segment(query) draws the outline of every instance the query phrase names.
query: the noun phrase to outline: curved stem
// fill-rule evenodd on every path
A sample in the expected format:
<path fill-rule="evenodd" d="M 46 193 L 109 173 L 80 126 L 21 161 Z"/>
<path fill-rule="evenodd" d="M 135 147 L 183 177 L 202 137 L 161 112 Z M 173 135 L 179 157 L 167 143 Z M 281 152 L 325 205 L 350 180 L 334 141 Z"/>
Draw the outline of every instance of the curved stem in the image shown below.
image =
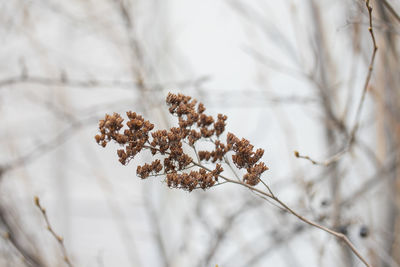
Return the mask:
<path fill-rule="evenodd" d="M 371 267 L 366 260 L 360 253 L 350 240 L 349 240 L 347 236 L 339 232 L 337 232 L 329 228 L 310 220 L 299 214 L 292 209 L 275 195 L 272 191 L 268 185 L 263 182 L 264 186 L 268 189 L 268 192 L 259 189 L 244 182 L 240 180 L 234 180 L 220 174 L 219 177 L 227 182 L 237 184 L 245 187 L 261 195 L 260 197 L 267 199 L 271 199 L 277 203 L 285 210 L 293 215 L 302 221 L 310 225 L 326 232 L 330 234 L 343 241 L 352 251 L 367 267 Z M 192 160 L 192 164 L 209 172 L 213 171 L 200 163 Z M 160 150 L 156 148 L 151 146 L 150 146 L 143 146 L 146 148 Z M 169 152 L 164 152 L 165 154 L 169 154 Z"/>
<path fill-rule="evenodd" d="M 338 238 L 344 242 L 352 251 L 367 267 L 371 267 L 366 260 L 360 253 L 346 235 L 342 234 L 310 220 L 299 214 L 292 209 L 275 195 L 272 193 L 271 189 L 267 186 L 270 193 L 266 192 L 240 181 L 233 180 L 221 175 L 218 176 L 220 177 L 228 182 L 238 184 L 247 188 L 264 196 L 271 199 L 279 204 L 283 208 L 288 212 L 295 216 L 302 221 L 310 225 L 326 232 Z M 213 171 L 208 168 L 196 162 L 192 162 L 193 164 L 210 172 Z"/>

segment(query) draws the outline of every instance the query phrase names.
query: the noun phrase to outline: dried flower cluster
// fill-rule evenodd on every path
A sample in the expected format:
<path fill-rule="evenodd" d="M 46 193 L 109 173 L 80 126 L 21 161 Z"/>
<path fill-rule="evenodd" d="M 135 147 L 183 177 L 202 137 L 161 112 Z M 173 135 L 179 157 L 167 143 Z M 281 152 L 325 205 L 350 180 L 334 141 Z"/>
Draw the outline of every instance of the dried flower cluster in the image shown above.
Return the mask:
<path fill-rule="evenodd" d="M 127 128 L 122 131 L 124 119 L 118 114 L 106 115 L 104 120 L 100 120 L 99 125 L 100 134 L 95 136 L 96 142 L 104 147 L 113 140 L 125 148 L 117 151 L 120 162 L 125 165 L 144 149 L 149 149 L 154 156 L 161 155 L 163 160 L 157 159 L 150 163 L 137 167 L 137 175 L 143 179 L 157 175 L 165 175 L 168 187 L 180 188 L 190 191 L 197 188 L 207 189 L 213 186 L 218 180 L 219 175 L 223 172 L 222 164 L 228 152 L 233 152 L 232 161 L 238 169 L 246 169 L 247 173 L 243 177 L 244 182 L 253 186 L 258 184 L 261 174 L 268 169 L 263 162 L 257 163 L 263 155 L 264 150 L 258 149 L 254 152 L 253 147 L 248 140 L 238 138 L 232 133 L 227 134 L 226 144 L 220 141 L 220 136 L 225 130 L 227 116 L 218 113 L 217 119 L 204 113 L 205 109 L 204 105 L 196 100 L 182 94 L 176 94 L 169 93 L 166 100 L 170 113 L 178 118 L 179 127 L 173 127 L 168 130 L 158 130 L 151 132 L 155 126 L 141 116 L 133 112 L 126 112 L 129 120 L 126 124 Z M 214 150 L 196 151 L 195 144 L 200 140 L 212 142 L 215 146 Z M 192 148 L 201 162 L 195 162 L 184 150 L 184 143 Z M 199 167 L 202 161 L 216 163 L 214 171 Z"/>
<path fill-rule="evenodd" d="M 228 146 L 236 153 L 232 157 L 232 159 L 238 169 L 246 168 L 247 172 L 243 177 L 243 181 L 251 185 L 255 185 L 258 184 L 260 175 L 268 169 L 264 162 L 256 163 L 260 160 L 264 153 L 264 149 L 257 149 L 255 153 L 253 150 L 254 146 L 247 140 L 243 138 L 240 140 L 234 135 L 228 132 L 227 139 Z"/>
<path fill-rule="evenodd" d="M 148 121 L 145 121 L 142 116 L 139 115 L 134 112 L 128 111 L 127 114 L 129 120 L 126 124 L 128 128 L 124 130 L 123 134 L 119 132 L 123 127 L 122 123 L 124 120 L 119 114 L 115 113 L 112 116 L 107 114 L 106 115 L 104 120 L 100 120 L 99 125 L 100 134 L 95 136 L 96 142 L 104 147 L 112 140 L 125 147 L 125 149 L 121 149 L 117 151 L 119 157 L 119 161 L 124 165 L 128 163 L 130 159 L 131 159 L 142 150 L 149 137 L 149 133 L 155 126 Z"/>

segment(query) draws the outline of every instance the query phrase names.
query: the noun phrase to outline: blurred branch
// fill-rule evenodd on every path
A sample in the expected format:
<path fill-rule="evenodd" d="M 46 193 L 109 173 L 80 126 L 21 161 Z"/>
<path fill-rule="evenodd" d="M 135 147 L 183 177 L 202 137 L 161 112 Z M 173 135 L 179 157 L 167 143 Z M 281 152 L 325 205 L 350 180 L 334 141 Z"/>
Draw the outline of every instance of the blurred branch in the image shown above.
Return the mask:
<path fill-rule="evenodd" d="M 96 180 L 103 193 L 105 199 L 107 203 L 113 221 L 117 232 L 121 241 L 122 246 L 125 253 L 129 262 L 129 266 L 143 266 L 140 256 L 139 248 L 135 242 L 137 237 L 133 232 L 128 221 L 116 196 L 117 194 L 114 190 L 113 185 L 108 179 L 109 175 L 106 170 L 98 165 L 99 160 L 95 152 L 89 149 L 82 150 L 85 154 L 84 158 L 86 159 L 85 165 L 90 167 L 94 176 L 97 178 Z"/>
<path fill-rule="evenodd" d="M 76 120 L 72 122 L 69 126 L 57 135 L 52 139 L 46 142 L 43 142 L 37 146 L 29 152 L 7 163 L 0 165 L 0 175 L 15 168 L 29 163 L 32 161 L 36 160 L 61 144 L 65 142 L 72 136 L 74 132 L 83 127 L 88 126 L 93 122 L 97 121 L 99 117 L 89 117 L 82 120 Z"/>
<path fill-rule="evenodd" d="M 266 18 L 269 18 L 263 14 L 259 14 L 262 9 L 257 9 L 253 8 L 249 5 L 246 5 L 237 0 L 231 0 L 226 3 L 231 6 L 231 8 L 239 14 L 244 18 L 249 20 L 251 23 L 255 23 L 257 27 L 259 27 L 264 35 L 268 38 L 276 41 L 275 44 L 279 44 L 279 47 L 285 50 L 291 59 L 297 60 L 297 55 L 295 47 L 290 42 L 288 37 L 283 34 L 283 31 L 271 23 L 267 23 Z"/>
<path fill-rule="evenodd" d="M 148 196 L 149 195 L 148 191 L 145 195 L 143 193 L 144 203 L 147 207 L 145 209 L 149 217 L 152 228 L 154 231 L 155 242 L 161 257 L 162 265 L 162 266 L 167 267 L 171 266 L 170 262 L 168 258 L 168 254 L 166 249 L 162 235 L 162 228 L 160 224 L 160 219 L 156 211 L 156 210 Z"/>
<path fill-rule="evenodd" d="M 30 100 L 47 109 L 51 114 L 60 119 L 66 121 L 72 121 L 76 120 L 76 116 L 71 112 L 66 110 L 66 109 L 59 106 L 52 101 L 38 97 L 30 92 L 29 91 L 25 93 L 25 96 Z"/>
<path fill-rule="evenodd" d="M 266 257 L 271 253 L 278 249 L 282 246 L 287 244 L 296 237 L 300 234 L 306 231 L 306 228 L 301 226 L 302 225 L 296 225 L 290 232 L 284 235 L 280 235 L 279 233 L 275 232 L 270 233 L 270 231 L 267 232 L 267 236 L 273 236 L 273 240 L 272 243 L 256 252 L 255 254 L 242 265 L 243 267 L 252 266 L 257 266 L 257 265 L 262 259 Z M 248 244 L 249 245 L 250 245 L 254 244 L 254 240 Z M 239 253 L 235 253 L 236 255 Z M 256 238 L 259 239 L 259 237 Z"/>
<path fill-rule="evenodd" d="M 252 57 L 255 61 L 267 66 L 271 68 L 272 70 L 281 72 L 282 73 L 295 77 L 299 77 L 307 79 L 310 79 L 310 75 L 304 72 L 303 70 L 292 68 L 282 64 L 258 51 L 254 48 L 249 46 L 244 46 L 243 49 L 245 53 Z"/>
<path fill-rule="evenodd" d="M 11 85 L 22 84 L 34 84 L 48 86 L 63 86 L 84 88 L 107 87 L 117 87 L 125 89 L 131 88 L 137 86 L 137 82 L 121 81 L 116 80 L 114 81 L 108 81 L 86 80 L 73 80 L 66 78 L 61 77 L 58 79 L 46 77 L 36 76 L 27 76 L 21 75 L 7 78 L 0 80 L 0 88 Z"/>
<path fill-rule="evenodd" d="M 400 23 L 400 17 L 399 15 L 390 4 L 387 0 L 382 0 L 383 5 L 384 5 L 397 21 Z"/>
<path fill-rule="evenodd" d="M 22 84 L 32 84 L 46 86 L 59 86 L 79 88 L 88 89 L 98 89 L 99 87 L 103 87 L 111 89 L 117 88 L 124 89 L 129 89 L 136 88 L 144 83 L 143 81 L 141 82 L 117 80 L 104 80 L 88 79 L 84 80 L 74 79 L 70 79 L 64 76 L 58 78 L 54 78 L 39 76 L 29 76 L 22 74 L 24 75 L 13 76 L 6 78 L 0 79 L 0 89 L 8 86 Z M 211 78 L 208 76 L 201 76 L 197 78 L 179 81 L 171 81 L 163 83 L 146 83 L 146 87 L 147 87 L 152 91 L 157 91 L 161 90 L 164 86 L 175 86 L 181 88 L 193 86 L 198 86 L 209 80 Z"/>
<path fill-rule="evenodd" d="M 10 224 L 7 218 L 6 212 L 2 206 L 0 206 L 0 224 L 4 226 L 6 232 L 5 236 L 4 236 L 22 257 L 24 261 L 28 266 L 35 267 L 44 267 L 45 265 L 43 261 L 36 255 L 27 249 L 24 244 L 18 237 L 17 239 L 17 233 L 13 228 L 13 224 Z"/>
<path fill-rule="evenodd" d="M 367 192 L 372 189 L 376 187 L 376 184 L 381 183 L 386 180 L 390 178 L 389 174 L 395 171 L 398 166 L 399 162 L 395 155 L 394 151 L 393 154 L 392 159 L 391 159 L 381 168 L 372 176 L 363 183 L 356 191 L 352 193 L 345 199 L 339 204 L 342 206 L 348 206 L 352 204 L 355 200 L 360 198 L 361 197 Z"/>
<path fill-rule="evenodd" d="M 39 198 L 36 196 L 35 195 L 34 201 L 35 205 L 39 208 L 45 220 L 47 228 L 51 234 L 56 240 L 58 242 L 62 252 L 64 259 L 65 263 L 70 267 L 72 267 L 73 266 L 68 256 L 68 254 L 66 248 L 64 244 L 64 240 L 62 236 L 58 235 L 53 229 L 49 221 L 45 208 L 44 208 L 41 206 Z"/>
<path fill-rule="evenodd" d="M 128 40 L 130 51 L 130 56 L 132 72 L 133 76 L 138 80 L 138 86 L 141 92 L 147 89 L 144 85 L 145 78 L 144 75 L 145 74 L 144 69 L 144 56 L 143 50 L 137 38 L 135 33 L 134 20 L 133 21 L 134 16 L 131 16 L 130 10 L 132 9 L 130 5 L 132 2 L 120 0 L 116 1 L 111 1 L 116 4 L 120 16 L 123 22 L 125 30 Z"/>
<path fill-rule="evenodd" d="M 225 218 L 223 223 L 221 227 L 215 231 L 216 232 L 212 235 L 214 236 L 214 241 L 207 251 L 203 262 L 200 262 L 200 266 L 210 266 L 210 262 L 211 260 L 218 251 L 219 248 L 227 235 L 232 229 L 234 225 L 234 221 L 241 215 L 245 212 L 249 210 L 249 206 L 253 206 L 255 202 L 249 201 L 247 201 L 237 210 Z"/>

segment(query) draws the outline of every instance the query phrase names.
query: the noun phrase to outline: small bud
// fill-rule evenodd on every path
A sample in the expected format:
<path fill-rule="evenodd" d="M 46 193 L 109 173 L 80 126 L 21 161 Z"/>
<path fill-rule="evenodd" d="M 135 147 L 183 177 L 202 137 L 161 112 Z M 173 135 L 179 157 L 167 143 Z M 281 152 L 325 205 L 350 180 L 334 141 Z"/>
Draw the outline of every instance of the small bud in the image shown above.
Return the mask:
<path fill-rule="evenodd" d="M 321 201 L 321 206 L 327 207 L 326 206 L 330 205 L 330 201 L 326 199 L 325 199 Z"/>
<path fill-rule="evenodd" d="M 298 158 L 300 157 L 300 155 L 298 151 L 294 151 L 294 156 Z"/>
<path fill-rule="evenodd" d="M 3 235 L 4 239 L 10 239 L 10 233 L 9 232 L 5 232 Z"/>
<path fill-rule="evenodd" d="M 360 229 L 359 235 L 361 236 L 359 237 L 366 238 L 369 234 L 369 230 L 367 226 L 363 225 Z"/>
<path fill-rule="evenodd" d="M 39 197 L 38 196 L 34 196 L 34 202 L 36 206 L 40 207 Z"/>

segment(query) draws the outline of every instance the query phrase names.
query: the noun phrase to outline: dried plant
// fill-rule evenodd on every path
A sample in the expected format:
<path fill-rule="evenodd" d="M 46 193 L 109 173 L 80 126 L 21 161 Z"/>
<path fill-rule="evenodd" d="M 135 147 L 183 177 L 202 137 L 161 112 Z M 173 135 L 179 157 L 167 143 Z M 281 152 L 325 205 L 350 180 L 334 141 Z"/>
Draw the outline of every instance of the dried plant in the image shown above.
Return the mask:
<path fill-rule="evenodd" d="M 240 139 L 231 133 L 227 134 L 225 143 L 219 139 L 225 130 L 227 115 L 218 114 L 217 119 L 204 113 L 205 109 L 204 105 L 191 97 L 180 94 L 176 95 L 169 93 L 166 100 L 171 114 L 177 116 L 179 121 L 179 127 L 173 127 L 168 130 L 159 130 L 151 132 L 154 128 L 153 124 L 134 112 L 128 111 L 126 116 L 130 119 L 126 122 L 127 129 L 123 130 L 123 119 L 119 114 L 107 115 L 99 124 L 100 134 L 95 136 L 96 141 L 104 147 L 112 140 L 125 147 L 117 151 L 120 162 L 125 165 L 144 149 L 150 150 L 153 156 L 160 154 L 164 159 L 156 159 L 149 164 L 137 167 L 137 175 L 143 179 L 150 176 L 165 175 L 168 187 L 180 188 L 191 191 L 197 188 L 207 189 L 218 183 L 218 178 L 224 169 L 221 164 L 226 162 L 226 153 L 233 152 L 232 161 L 238 169 L 246 169 L 242 181 L 249 185 L 254 186 L 259 183 L 261 174 L 269 169 L 264 162 L 259 162 L 264 152 L 263 148 L 254 151 L 254 146 L 246 139 Z M 196 144 L 200 139 L 214 144 L 215 148 L 211 151 L 207 150 L 197 151 Z M 192 148 L 197 157 L 197 163 L 189 154 L 184 152 L 184 144 Z M 206 162 L 215 163 L 215 167 L 211 172 L 200 165 Z"/>
<path fill-rule="evenodd" d="M 86 212 L 88 219 L 77 230 L 98 232 L 92 225 L 101 222 L 104 230 L 118 232 L 122 248 L 117 254 L 106 253 L 103 258 L 114 263 L 125 255 L 131 266 L 141 266 L 141 257 L 157 255 L 153 260 L 166 267 L 185 265 L 209 266 L 215 261 L 225 266 L 233 265 L 254 266 L 267 259 L 276 263 L 276 257 L 268 257 L 269 253 L 284 254 L 283 259 L 296 267 L 296 255 L 290 249 L 300 235 L 309 234 L 310 229 L 319 228 L 336 237 L 337 244 L 316 238 L 301 240 L 302 249 L 317 247 L 313 254 L 321 263 L 328 258 L 323 251 L 341 250 L 328 265 L 355 266 L 353 252 L 368 266 L 365 260 L 348 239 L 359 235 L 369 262 L 375 266 L 400 265 L 399 158 L 399 116 L 398 41 L 399 5 L 393 1 L 321 1 L 313 0 L 269 5 L 264 1 L 249 2 L 238 0 L 225 1 L 240 15 L 237 26 L 245 28 L 246 40 L 242 40 L 242 31 L 236 29 L 229 41 L 233 48 L 237 41 L 259 66 L 254 76 L 253 67 L 240 73 L 255 85 L 242 87 L 235 79 L 231 80 L 240 90 L 232 91 L 219 81 L 219 74 L 208 68 L 208 76 L 200 76 L 198 72 L 180 72 L 186 62 L 169 42 L 175 29 L 166 10 L 178 11 L 166 3 L 148 3 L 144 1 L 119 0 L 115 1 L 74 1 L 64 4 L 46 0 L 40 5 L 32 5 L 27 1 L 8 1 L 3 8 L 1 31 L 9 47 L 21 47 L 3 55 L 4 67 L 0 79 L 0 109 L 4 119 L 0 173 L 2 197 L 0 208 L 0 265 L 47 266 L 51 251 L 38 249 L 31 218 L 17 192 L 24 189 L 24 195 L 33 197 L 38 189 L 55 197 L 64 225 L 73 225 L 91 203 L 85 198 L 78 209 L 68 204 L 75 200 L 77 187 L 100 202 L 95 186 L 82 184 L 81 174 L 88 176 L 87 167 L 109 205 L 113 223 Z M 99 115 L 112 107 L 124 109 L 123 105 L 134 106 L 146 113 L 145 119 L 134 112 L 128 112 L 128 121 L 118 114 L 107 115 L 96 141 L 103 146 L 115 141 L 119 144 L 118 157 L 123 166 L 147 152 L 152 158 L 136 170 L 141 179 L 161 178 L 167 186 L 191 192 L 196 189 L 207 190 L 217 185 L 234 183 L 250 190 L 233 212 L 228 211 L 225 200 L 208 206 L 213 194 L 187 194 L 192 203 L 179 203 L 180 210 L 170 217 L 167 203 L 175 200 L 168 194 L 155 198 L 157 188 L 144 187 L 150 192 L 143 192 L 143 211 L 149 216 L 141 216 L 134 228 L 123 210 L 133 202 L 115 196 L 112 179 L 87 145 L 87 128 L 98 122 Z M 206 98 L 212 92 L 214 102 L 229 98 L 229 106 L 238 109 L 249 101 L 262 105 L 262 110 L 254 110 L 259 117 L 277 111 L 275 118 L 284 131 L 275 134 L 291 152 L 298 145 L 295 156 L 321 166 L 313 168 L 291 159 L 281 160 L 288 154 L 281 145 L 273 157 L 286 165 L 276 173 L 283 176 L 275 185 L 264 179 L 268 167 L 262 161 L 263 150 L 254 148 L 250 142 L 225 131 L 227 119 L 224 115 L 208 116 L 202 104 L 187 96 L 171 94 L 168 104 L 180 123 L 172 129 L 158 103 L 160 94 L 172 86 L 185 92 L 200 91 Z M 198 38 L 195 46 L 191 47 L 191 62 L 200 57 L 217 55 L 222 68 L 232 72 L 218 46 L 206 50 L 202 43 L 217 36 L 197 34 L 189 19 L 185 21 Z M 258 212 L 265 212 L 262 200 L 267 200 L 303 221 L 291 225 L 284 213 L 274 213 L 274 221 L 267 215 L 251 222 L 235 220 L 256 208 Z M 35 202 L 52 236 L 60 247 L 65 265 L 70 265 L 63 237 L 53 231 L 41 202 L 35 197 Z M 291 87 L 302 90 L 282 90 L 281 86 L 270 88 L 269 82 L 279 82 L 280 77 L 271 79 L 270 71 L 290 77 Z M 278 198 L 278 189 L 290 190 L 300 215 Z M 152 115 L 169 127 L 159 130 L 146 120 L 147 114 Z M 315 136 L 304 130 L 303 117 L 315 117 L 312 125 Z M 71 151 L 87 153 L 84 164 L 71 159 Z M 55 182 L 44 183 L 35 168 L 51 170 L 45 178 Z M 172 225 L 180 236 L 178 244 L 168 239 Z M 88 96 L 92 101 L 70 102 L 77 94 Z M 7 99 L 29 104 L 22 115 L 15 103 Z M 42 121 L 42 113 L 50 118 L 48 127 L 42 127 L 36 120 Z M 218 93 L 206 83 L 210 77 L 217 80 Z M 293 114 L 293 109 L 305 113 L 300 119 L 284 118 Z M 230 237 L 235 246 L 235 251 L 229 253 L 225 243 Z M 97 259 L 102 266 L 104 245 L 100 243 Z M 209 12 L 179 7 L 185 13 Z M 92 239 L 82 238 L 79 245 L 91 245 Z M 47 28 L 57 20 L 55 35 Z M 209 235 L 209 241 L 196 235 L 201 231 Z M 136 233 L 143 225 L 150 234 Z M 141 212 L 141 201 L 137 204 L 132 212 Z M 78 266 L 80 256 L 76 255 L 71 261 Z M 102 90 L 113 91 L 109 100 Z M 44 14 L 44 24 L 34 19 Z M 194 204 L 189 213 L 181 208 Z M 85 259 L 90 257 L 94 248 L 84 254 Z M 129 200 L 137 195 L 129 189 Z M 300 227 L 304 221 L 314 227 Z M 147 246 L 136 246 L 144 240 Z M 78 234 L 74 226 L 71 235 Z M 59 38 L 61 32 L 68 39 Z M 67 143 L 73 137 L 77 142 Z"/>
<path fill-rule="evenodd" d="M 144 180 L 150 176 L 164 176 L 169 187 L 191 191 L 198 188 L 205 190 L 221 183 L 219 177 L 226 182 L 238 184 L 246 187 L 263 198 L 275 201 L 284 210 L 292 214 L 304 222 L 328 233 L 343 241 L 366 266 L 370 266 L 363 256 L 359 252 L 345 234 L 330 229 L 307 219 L 293 210 L 276 196 L 265 182 L 261 180 L 261 175 L 269 168 L 260 160 L 264 153 L 263 149 L 254 150 L 254 146 L 244 138 L 240 139 L 232 133 L 226 134 L 226 142 L 221 141 L 221 136 L 225 130 L 227 115 L 218 114 L 217 119 L 204 113 L 205 109 L 204 105 L 191 97 L 180 94 L 169 93 L 166 100 L 170 113 L 178 118 L 178 127 L 173 127 L 168 130 L 157 130 L 153 132 L 154 125 L 135 112 L 127 111 L 128 120 L 124 129 L 123 118 L 117 113 L 110 115 L 106 114 L 105 118 L 99 122 L 99 129 L 100 133 L 95 136 L 96 143 L 104 147 L 113 140 L 124 148 L 117 151 L 120 163 L 125 165 L 143 150 L 149 150 L 154 157 L 161 156 L 162 160 L 158 159 L 137 167 L 137 175 Z M 237 174 L 237 180 L 230 179 L 222 174 L 224 170 L 222 164 L 226 165 L 234 171 L 231 162 L 239 169 L 245 169 L 246 173 L 240 178 Z M 210 142 L 215 145 L 213 150 L 203 150 L 197 151 L 196 144 L 201 141 Z M 184 149 L 184 143 L 192 149 L 197 159 L 195 161 Z M 268 191 L 261 190 L 256 187 L 261 182 Z M 213 170 L 204 165 L 210 161 L 214 164 Z M 231 154 L 231 160 L 228 159 L 228 154 Z"/>

